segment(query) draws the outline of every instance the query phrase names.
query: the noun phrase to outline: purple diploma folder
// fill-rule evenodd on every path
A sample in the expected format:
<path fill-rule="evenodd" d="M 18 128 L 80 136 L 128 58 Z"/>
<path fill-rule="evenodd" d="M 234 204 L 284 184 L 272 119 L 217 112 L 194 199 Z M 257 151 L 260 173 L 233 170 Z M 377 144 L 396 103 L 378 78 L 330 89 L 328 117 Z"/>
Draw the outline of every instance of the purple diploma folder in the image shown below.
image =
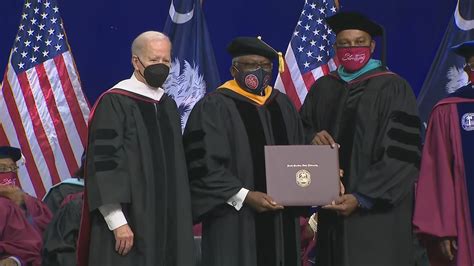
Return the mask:
<path fill-rule="evenodd" d="M 276 202 L 284 206 L 319 206 L 329 204 L 339 197 L 339 171 L 338 148 L 332 148 L 328 145 L 287 145 L 285 146 L 265 146 L 265 160 L 266 174 L 267 194 L 273 198 Z"/>

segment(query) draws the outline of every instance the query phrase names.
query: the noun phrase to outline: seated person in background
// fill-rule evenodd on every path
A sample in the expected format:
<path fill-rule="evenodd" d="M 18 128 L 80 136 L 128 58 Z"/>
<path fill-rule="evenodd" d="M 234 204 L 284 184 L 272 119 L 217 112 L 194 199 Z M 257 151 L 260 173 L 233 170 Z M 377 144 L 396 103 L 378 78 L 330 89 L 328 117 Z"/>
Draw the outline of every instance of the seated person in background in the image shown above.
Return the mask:
<path fill-rule="evenodd" d="M 20 184 L 17 173 L 18 167 L 16 163 L 21 157 L 21 150 L 17 148 L 8 146 L 2 146 L 0 149 L 1 166 L 5 171 L 4 177 L 0 183 L 0 190 L 1 190 L 8 194 L 13 194 L 20 204 L 25 213 L 26 217 L 30 223 L 41 235 L 51 220 L 52 214 L 46 205 L 40 200 L 35 197 L 29 195 L 21 190 Z"/>
<path fill-rule="evenodd" d="M 42 252 L 43 262 L 42 260 L 43 266 L 76 266 L 76 250 L 82 211 L 83 197 L 83 191 L 67 195 L 58 208 L 51 222 L 44 232 L 43 239 L 44 243 Z"/>
<path fill-rule="evenodd" d="M 63 202 L 68 195 L 76 194 L 82 192 L 84 189 L 84 169 L 82 164 L 81 166 L 76 172 L 73 177 L 66 179 L 50 188 L 47 194 L 44 196 L 43 201 L 46 204 L 53 214 L 55 214 L 63 203 Z"/>
<path fill-rule="evenodd" d="M 43 234 L 42 266 L 53 266 L 58 265 L 65 266 L 76 266 L 76 250 L 82 211 L 84 183 L 84 161 L 85 157 L 83 156 L 81 166 L 72 177 L 61 182 L 52 187 L 45 196 L 43 200 L 54 214 L 53 218 Z"/>
<path fill-rule="evenodd" d="M 34 198 L 24 193 L 17 185 L 18 180 L 17 175 L 17 167 L 16 163 L 21 157 L 21 153 L 19 149 L 11 147 L 0 147 L 0 265 L 41 265 L 41 257 L 40 252 L 42 243 L 41 236 L 41 228 L 49 222 L 51 215 L 46 207 L 45 215 L 39 215 L 42 209 L 38 208 Z M 28 210 L 28 207 L 35 211 L 36 217 Z"/>
<path fill-rule="evenodd" d="M 300 217 L 301 242 L 301 253 L 302 261 L 301 266 L 311 266 L 315 265 L 315 256 L 314 258 L 315 252 L 316 239 L 317 227 L 317 213 L 313 213 L 309 218 Z"/>

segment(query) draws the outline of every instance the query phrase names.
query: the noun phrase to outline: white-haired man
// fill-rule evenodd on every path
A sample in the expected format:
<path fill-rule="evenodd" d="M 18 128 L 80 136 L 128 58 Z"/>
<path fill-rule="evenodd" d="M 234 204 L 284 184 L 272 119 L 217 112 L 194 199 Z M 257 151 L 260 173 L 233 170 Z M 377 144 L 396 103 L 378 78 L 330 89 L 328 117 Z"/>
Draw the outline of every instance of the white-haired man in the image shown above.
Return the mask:
<path fill-rule="evenodd" d="M 86 188 L 85 212 L 81 226 L 78 255 L 80 265 L 193 265 L 193 241 L 189 190 L 182 142 L 179 116 L 175 102 L 165 94 L 161 86 L 168 76 L 171 59 L 171 42 L 163 33 L 149 31 L 141 34 L 132 42 L 132 61 L 134 72 L 131 78 L 120 82 L 101 96 L 92 112 L 89 124 L 89 137 L 87 149 L 85 174 Z"/>

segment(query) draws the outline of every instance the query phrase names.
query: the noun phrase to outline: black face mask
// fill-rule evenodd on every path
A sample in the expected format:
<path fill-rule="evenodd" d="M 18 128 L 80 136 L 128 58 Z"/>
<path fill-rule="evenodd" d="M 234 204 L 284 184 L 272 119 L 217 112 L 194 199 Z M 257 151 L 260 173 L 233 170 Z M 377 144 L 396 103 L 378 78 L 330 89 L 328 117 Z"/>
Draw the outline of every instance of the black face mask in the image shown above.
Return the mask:
<path fill-rule="evenodd" d="M 162 63 L 154 64 L 150 65 L 146 67 L 144 65 L 138 57 L 137 57 L 139 61 L 145 69 L 143 75 L 139 72 L 144 78 L 148 85 L 155 88 L 161 87 L 165 81 L 169 74 L 170 68 L 166 65 Z"/>
<path fill-rule="evenodd" d="M 253 94 L 259 95 L 263 95 L 263 91 L 268 85 L 270 81 L 271 77 L 271 72 L 265 71 L 261 67 L 256 70 L 252 71 L 243 71 L 234 66 L 238 73 L 235 78 L 238 84 L 245 90 Z"/>

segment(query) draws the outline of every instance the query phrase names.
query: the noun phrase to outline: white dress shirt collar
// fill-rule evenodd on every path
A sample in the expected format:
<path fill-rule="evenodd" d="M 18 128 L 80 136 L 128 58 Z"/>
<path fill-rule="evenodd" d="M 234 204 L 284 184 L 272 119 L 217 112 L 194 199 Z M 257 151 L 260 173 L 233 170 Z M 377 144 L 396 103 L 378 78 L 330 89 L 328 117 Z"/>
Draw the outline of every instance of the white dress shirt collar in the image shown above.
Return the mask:
<path fill-rule="evenodd" d="M 120 89 L 132 92 L 152 99 L 158 101 L 160 100 L 164 93 L 164 90 L 161 88 L 155 88 L 151 87 L 144 83 L 138 80 L 135 76 L 135 74 L 132 74 L 131 78 L 126 80 L 124 80 L 116 84 L 113 88 Z"/>

